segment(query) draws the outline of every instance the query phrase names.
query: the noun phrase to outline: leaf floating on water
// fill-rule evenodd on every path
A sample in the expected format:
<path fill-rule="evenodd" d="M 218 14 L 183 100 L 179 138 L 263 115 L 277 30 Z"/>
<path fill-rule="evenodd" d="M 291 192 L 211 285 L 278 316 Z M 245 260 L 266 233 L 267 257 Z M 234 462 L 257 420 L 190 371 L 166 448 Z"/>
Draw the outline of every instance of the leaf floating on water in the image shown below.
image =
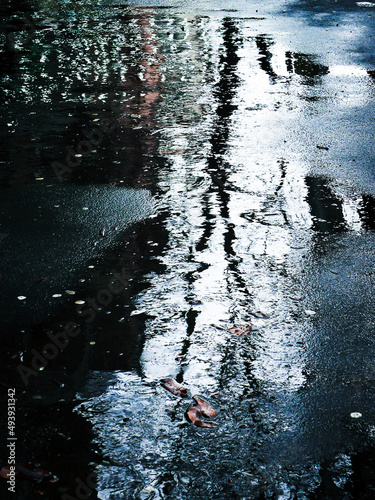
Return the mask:
<path fill-rule="evenodd" d="M 103 238 L 105 234 L 105 229 L 103 226 L 100 231 L 100 234 Z"/>
<path fill-rule="evenodd" d="M 160 380 L 162 387 L 164 388 L 173 394 L 177 396 L 182 397 L 184 398 L 188 396 L 187 392 L 187 388 L 184 387 L 175 380 L 172 378 L 165 378 Z"/>
<path fill-rule="evenodd" d="M 251 325 L 246 325 L 242 326 L 236 326 L 232 327 L 227 330 L 228 332 L 233 334 L 236 336 L 244 336 L 249 333 L 250 333 L 251 329 Z"/>
<path fill-rule="evenodd" d="M 195 425 L 201 426 L 201 419 L 202 413 L 199 406 L 191 406 L 186 410 L 186 415 L 189 421 Z"/>
<path fill-rule="evenodd" d="M 210 421 L 205 421 L 201 419 L 203 412 L 202 413 L 202 408 L 198 405 L 193 405 L 195 406 L 190 406 L 187 410 L 185 414 L 188 420 L 195 425 L 199 427 L 208 428 L 212 428 L 217 426 L 218 424 L 216 422 Z"/>
<path fill-rule="evenodd" d="M 53 294 L 52 296 L 53 298 L 57 298 L 62 296 L 62 294 Z"/>
<path fill-rule="evenodd" d="M 315 146 L 319 149 L 324 150 L 329 150 L 329 147 L 320 145 Z"/>
<path fill-rule="evenodd" d="M 353 412 L 350 414 L 351 418 L 353 418 L 357 419 L 362 417 L 362 414 L 359 412 Z"/>
<path fill-rule="evenodd" d="M 85 301 L 82 300 L 78 300 L 74 302 L 76 303 L 74 304 L 81 305 L 85 304 Z"/>
<path fill-rule="evenodd" d="M 65 290 L 65 294 L 66 293 L 70 295 L 74 295 L 75 293 L 75 291 L 69 290 Z"/>
<path fill-rule="evenodd" d="M 198 396 L 193 396 L 193 398 L 196 402 L 197 403 L 197 407 L 199 407 L 203 415 L 209 418 L 211 418 L 216 415 L 216 412 L 213 407 L 201 398 Z"/>
<path fill-rule="evenodd" d="M 18 300 L 20 300 L 21 301 L 26 299 L 26 296 L 18 296 L 18 298 L 17 296 Z"/>

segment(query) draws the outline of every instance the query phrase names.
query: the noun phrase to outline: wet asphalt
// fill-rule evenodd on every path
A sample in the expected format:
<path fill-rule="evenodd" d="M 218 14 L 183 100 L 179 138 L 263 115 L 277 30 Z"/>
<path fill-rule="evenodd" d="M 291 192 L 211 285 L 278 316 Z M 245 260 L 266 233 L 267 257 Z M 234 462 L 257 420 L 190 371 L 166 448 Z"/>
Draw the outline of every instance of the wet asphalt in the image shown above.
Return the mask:
<path fill-rule="evenodd" d="M 9 387 L 17 389 L 16 454 L 18 464 L 40 464 L 60 479 L 56 482 L 17 478 L 15 494 L 8 491 L 5 479 L 0 484 L 2 497 L 22 499 L 46 498 L 135 499 L 372 499 L 374 495 L 374 287 L 375 172 L 374 168 L 375 6 L 372 2 L 235 2 L 161 2 L 29 2 L 1 4 L 0 286 L 2 408 L 6 408 Z M 215 407 L 217 427 L 205 429 L 190 424 L 184 415 L 194 395 L 199 395 Z M 162 389 L 160 378 L 173 377 L 189 390 L 185 400 Z M 6 418 L 1 431 L 2 466 L 8 462 Z M 235 335 L 235 325 L 246 334 Z"/>

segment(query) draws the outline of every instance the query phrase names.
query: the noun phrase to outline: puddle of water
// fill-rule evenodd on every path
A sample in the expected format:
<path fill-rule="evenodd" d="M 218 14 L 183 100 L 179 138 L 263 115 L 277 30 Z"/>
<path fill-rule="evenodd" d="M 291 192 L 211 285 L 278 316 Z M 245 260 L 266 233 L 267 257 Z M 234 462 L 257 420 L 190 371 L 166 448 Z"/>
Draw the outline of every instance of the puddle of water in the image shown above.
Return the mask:
<path fill-rule="evenodd" d="M 101 368 L 79 383 L 77 413 L 91 425 L 100 455 L 93 465 L 97 475 L 97 498 L 109 500 L 128 498 L 314 498 L 327 487 L 339 498 L 355 498 L 359 462 L 371 463 L 371 454 L 356 462 L 356 452 L 365 454 L 373 445 L 372 301 L 373 185 L 372 118 L 373 83 L 367 67 L 344 71 L 336 68 L 358 68 L 343 49 L 333 54 L 337 39 L 348 37 L 347 27 L 338 30 L 337 38 L 318 23 L 307 28 L 302 17 L 271 16 L 282 5 L 247 6 L 240 13 L 206 2 L 189 11 L 173 3 L 148 7 L 99 5 L 97 11 L 67 3 L 60 15 L 49 9 L 50 19 L 34 30 L 7 29 L 3 96 L 7 138 L 13 151 L 18 142 L 36 146 L 20 148 L 26 165 L 16 156 L 8 156 L 0 178 L 10 191 L 3 210 L 13 210 L 12 193 L 22 193 L 26 208 L 40 197 L 44 213 L 55 214 L 38 238 L 33 226 L 43 224 L 43 215 L 15 218 L 24 241 L 21 254 L 14 253 L 11 267 L 18 266 L 30 239 L 33 258 L 40 253 L 62 264 L 60 282 L 65 284 L 92 254 L 85 243 L 97 236 L 99 243 L 95 250 L 104 262 L 125 262 L 134 285 L 131 296 L 107 308 L 116 319 L 98 319 L 90 326 L 100 346 L 91 355 L 91 364 Z M 114 126 L 80 164 L 65 172 L 62 187 L 57 187 L 51 162 L 62 162 L 68 145 L 76 153 L 87 132 L 107 118 Z M 199 429 L 186 422 L 184 414 L 195 393 L 210 401 L 217 411 L 217 429 Z M 106 232 L 106 240 L 100 238 L 100 230 L 128 224 L 148 218 L 132 232 L 134 240 L 128 251 L 117 249 L 115 232 Z M 189 389 L 189 400 L 179 400 L 160 387 L 159 378 L 174 377 Z M 75 243 L 64 247 L 44 235 L 55 225 Z M 0 241 L 8 250 L 14 246 L 13 224 L 0 229 L 10 236 Z M 231 334 L 229 327 L 251 325 L 252 330 L 243 337 Z M 45 274 L 45 258 L 40 266 L 34 258 L 30 275 Z M 36 184 L 40 178 L 54 180 L 51 189 Z M 151 193 L 157 201 L 157 214 L 153 219 Z M 351 413 L 360 412 L 364 417 L 354 420 Z M 148 188 L 134 191 L 120 185 Z M 126 204 L 126 220 L 120 215 Z M 118 361 L 122 353 L 128 364 Z"/>

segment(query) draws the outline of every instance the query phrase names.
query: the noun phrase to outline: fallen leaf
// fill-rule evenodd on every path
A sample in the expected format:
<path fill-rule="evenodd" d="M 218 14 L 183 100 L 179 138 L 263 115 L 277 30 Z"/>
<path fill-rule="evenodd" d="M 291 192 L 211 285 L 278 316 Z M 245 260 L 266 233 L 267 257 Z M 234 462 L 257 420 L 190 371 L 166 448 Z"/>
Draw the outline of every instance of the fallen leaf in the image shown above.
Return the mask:
<path fill-rule="evenodd" d="M 319 149 L 324 150 L 329 150 L 329 147 L 319 145 L 315 146 Z"/>
<path fill-rule="evenodd" d="M 201 426 L 201 419 L 202 413 L 199 406 L 194 406 L 189 407 L 186 412 L 186 415 L 189 421 L 195 425 Z"/>
<path fill-rule="evenodd" d="M 17 296 L 18 300 L 20 300 L 21 301 L 26 299 L 26 296 L 18 296 L 18 298 Z"/>
<path fill-rule="evenodd" d="M 211 418 L 216 415 L 216 412 L 212 406 L 208 404 L 208 403 L 198 396 L 193 396 L 193 398 L 196 402 L 197 403 L 197 407 L 199 407 L 203 415 L 209 418 Z"/>
<path fill-rule="evenodd" d="M 215 422 L 211 421 L 207 421 L 201 420 L 202 413 L 201 408 L 200 406 L 194 405 L 195 406 L 190 406 L 187 410 L 185 415 L 190 422 L 199 427 L 208 428 L 212 428 L 217 426 L 218 424 Z"/>
<path fill-rule="evenodd" d="M 100 231 L 100 235 L 104 237 L 105 233 L 105 229 L 103 226 Z"/>
<path fill-rule="evenodd" d="M 172 378 L 165 378 L 160 380 L 162 387 L 164 388 L 173 394 L 177 396 L 182 397 L 184 398 L 188 396 L 187 392 L 187 388 L 184 387 Z"/>
<path fill-rule="evenodd" d="M 232 327 L 227 330 L 228 332 L 233 334 L 236 336 L 243 336 L 247 334 L 251 331 L 251 325 L 250 325 L 242 326 L 236 326 Z"/>

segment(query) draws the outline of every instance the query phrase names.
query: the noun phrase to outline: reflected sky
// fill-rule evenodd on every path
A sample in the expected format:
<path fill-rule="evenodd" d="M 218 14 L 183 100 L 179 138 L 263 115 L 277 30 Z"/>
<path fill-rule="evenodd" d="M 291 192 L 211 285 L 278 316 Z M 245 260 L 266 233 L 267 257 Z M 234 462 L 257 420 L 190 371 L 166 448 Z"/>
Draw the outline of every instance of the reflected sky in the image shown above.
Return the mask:
<path fill-rule="evenodd" d="M 354 66 L 330 66 L 316 54 L 301 53 L 269 34 L 262 34 L 251 22 L 230 18 L 163 16 L 155 13 L 158 41 L 164 60 L 160 67 L 163 78 L 163 89 L 157 113 L 159 152 L 169 161 L 158 171 L 158 184 L 163 192 L 159 199 L 168 216 L 162 225 L 170 237 L 159 259 L 165 272 L 149 278 L 149 287 L 134 298 L 135 309 L 154 318 L 147 320 L 138 374 L 122 374 L 105 395 L 86 404 L 83 413 L 88 416 L 102 403 L 113 418 L 89 417 L 109 439 L 97 438 L 111 457 L 111 467 L 100 466 L 101 498 L 120 498 L 121 491 L 137 491 L 140 498 L 150 491 L 158 498 L 167 490 L 176 499 L 190 491 L 201 491 L 215 499 L 228 490 L 229 494 L 274 495 L 272 487 L 264 492 L 264 484 L 277 481 L 279 492 L 312 491 L 319 483 L 319 457 L 331 457 L 342 449 L 332 446 L 317 406 L 337 420 L 343 411 L 336 397 L 329 402 L 318 388 L 309 389 L 316 367 L 311 368 L 312 352 L 320 362 L 319 371 L 327 377 L 327 358 L 310 347 L 319 339 L 315 332 L 325 323 L 321 310 L 324 299 L 315 280 L 305 277 L 326 275 L 324 253 L 332 254 L 333 237 L 348 233 L 360 239 L 370 227 L 372 197 L 366 198 L 350 176 L 327 167 L 328 175 L 322 173 L 332 157 L 333 136 L 338 148 L 346 135 L 316 126 L 327 111 L 366 108 L 374 92 L 364 69 Z M 167 396 L 158 385 L 159 378 L 172 375 L 193 393 L 207 397 L 218 410 L 220 427 L 216 434 L 198 432 L 183 421 L 184 403 Z M 252 323 L 253 333 L 245 338 L 235 338 L 222 328 Z M 126 404 L 131 422 L 117 432 L 111 423 L 119 420 Z M 345 424 L 337 443 L 356 441 Z M 332 351 L 332 374 L 341 365 L 340 352 Z M 344 486 L 349 473 L 338 459 L 337 469 Z M 293 468 L 298 485 L 291 486 L 285 466 Z M 339 82 L 351 94 L 342 100 Z M 338 264 L 332 265 L 331 278 L 341 272 Z M 236 485 L 226 490 L 229 476 Z M 332 279 L 322 278 L 330 291 Z M 350 390 L 345 416 L 350 414 Z M 312 256 L 322 253 L 321 264 Z M 126 461 L 125 471 L 117 468 Z M 260 310 L 266 317 L 255 317 Z"/>

